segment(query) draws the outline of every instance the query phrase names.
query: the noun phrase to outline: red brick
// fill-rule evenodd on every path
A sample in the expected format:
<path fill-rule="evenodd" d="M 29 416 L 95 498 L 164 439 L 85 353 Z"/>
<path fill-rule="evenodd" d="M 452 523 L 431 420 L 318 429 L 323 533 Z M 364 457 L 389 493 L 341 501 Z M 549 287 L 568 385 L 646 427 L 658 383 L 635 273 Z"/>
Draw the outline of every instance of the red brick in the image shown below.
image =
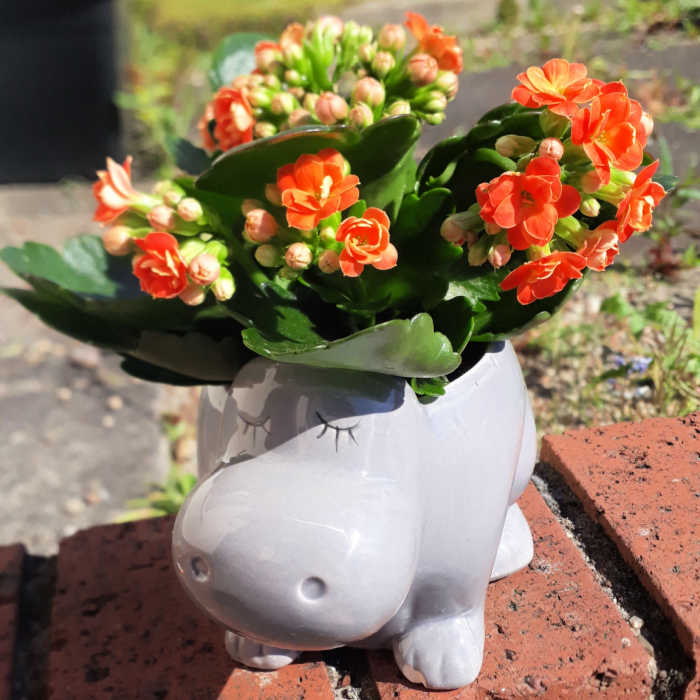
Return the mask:
<path fill-rule="evenodd" d="M 599 429 L 587 429 L 544 438 L 541 459 L 548 462 L 562 474 L 572 490 L 580 499 L 589 515 L 599 521 L 644 585 L 673 623 L 682 644 L 695 660 L 697 675 L 686 693 L 686 698 L 700 696 L 700 412 L 680 419 L 651 419 L 635 424 L 619 424 Z"/>
<path fill-rule="evenodd" d="M 21 544 L 0 547 L 0 700 L 8 700 L 11 696 L 11 686 L 14 661 L 14 653 L 19 617 L 19 599 L 21 588 L 21 577 L 25 551 Z"/>
<path fill-rule="evenodd" d="M 524 570 L 490 585 L 486 605 L 486 636 L 484 662 L 478 678 L 471 686 L 452 692 L 429 692 L 402 679 L 389 652 L 370 652 L 370 667 L 381 699 L 422 700 L 429 698 L 444 700 L 533 696 L 548 698 L 648 698 L 651 690 L 648 668 L 650 658 L 606 594 L 599 588 L 581 556 L 531 484 L 519 502 L 530 524 L 535 542 L 535 556 L 530 566 Z M 623 646 L 623 637 L 630 641 L 629 646 Z"/>
<path fill-rule="evenodd" d="M 294 664 L 277 672 L 255 673 L 236 666 L 224 650 L 222 628 L 207 619 L 186 597 L 171 568 L 170 549 L 171 517 L 123 525 L 102 526 L 81 532 L 61 543 L 58 559 L 56 590 L 52 612 L 51 647 L 49 655 L 49 697 L 59 700 L 78 698 L 109 698 L 113 700 L 160 698 L 191 700 L 220 697 L 231 700 L 294 699 L 299 698 L 331 700 L 332 693 L 325 667 L 318 662 Z"/>

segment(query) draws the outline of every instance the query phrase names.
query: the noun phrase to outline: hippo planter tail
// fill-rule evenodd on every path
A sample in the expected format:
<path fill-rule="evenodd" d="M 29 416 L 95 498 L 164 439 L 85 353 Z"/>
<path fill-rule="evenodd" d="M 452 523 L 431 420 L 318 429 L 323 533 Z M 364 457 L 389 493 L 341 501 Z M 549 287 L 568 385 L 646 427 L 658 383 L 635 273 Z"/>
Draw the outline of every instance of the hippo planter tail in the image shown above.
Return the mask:
<path fill-rule="evenodd" d="M 484 604 L 488 582 L 525 566 L 532 557 L 532 539 L 526 522 L 515 502 L 530 478 L 535 459 L 535 428 L 519 365 L 510 343 L 493 344 L 474 367 L 448 386 L 446 395 L 431 404 L 422 404 L 404 380 L 393 377 L 274 363 L 258 357 L 244 366 L 231 388 L 206 387 L 201 401 L 199 449 L 200 481 L 177 516 L 172 540 L 177 572 L 190 597 L 208 614 L 227 627 L 227 649 L 236 660 L 257 668 L 276 668 L 292 661 L 299 652 L 348 645 L 370 648 L 392 647 L 398 665 L 409 680 L 437 689 L 457 688 L 473 681 L 481 668 L 484 638 Z"/>

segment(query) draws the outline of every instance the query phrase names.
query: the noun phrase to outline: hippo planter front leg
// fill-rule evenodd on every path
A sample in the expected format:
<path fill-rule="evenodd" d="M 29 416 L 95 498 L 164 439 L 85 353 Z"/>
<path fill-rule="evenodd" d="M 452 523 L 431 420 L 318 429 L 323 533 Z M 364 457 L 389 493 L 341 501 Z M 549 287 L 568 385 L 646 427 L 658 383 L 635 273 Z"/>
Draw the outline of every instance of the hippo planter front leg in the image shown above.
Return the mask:
<path fill-rule="evenodd" d="M 299 656 L 300 652 L 264 645 L 228 630 L 225 635 L 225 644 L 227 652 L 236 661 L 249 667 L 264 670 L 275 670 L 283 667 L 291 663 Z"/>
<path fill-rule="evenodd" d="M 424 620 L 411 627 L 406 633 L 394 639 L 393 648 L 395 660 L 404 675 L 409 681 L 422 684 L 431 689 L 452 689 L 464 686 L 474 681 L 478 674 L 482 664 L 484 641 L 484 609 L 481 607 L 462 614 L 445 618 Z"/>

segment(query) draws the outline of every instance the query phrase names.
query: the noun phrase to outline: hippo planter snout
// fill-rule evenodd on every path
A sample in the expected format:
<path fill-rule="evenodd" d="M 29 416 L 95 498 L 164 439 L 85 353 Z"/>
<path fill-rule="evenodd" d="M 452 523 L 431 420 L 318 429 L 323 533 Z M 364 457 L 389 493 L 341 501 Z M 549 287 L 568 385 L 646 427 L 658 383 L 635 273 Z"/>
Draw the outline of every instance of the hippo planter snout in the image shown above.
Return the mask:
<path fill-rule="evenodd" d="M 434 403 L 422 405 L 404 380 L 392 377 L 274 363 L 258 357 L 243 367 L 231 388 L 209 387 L 202 394 L 199 429 L 200 481 L 178 514 L 172 540 L 177 573 L 190 596 L 212 617 L 227 627 L 227 647 L 234 658 L 253 667 L 272 668 L 291 662 L 299 650 L 320 650 L 346 644 L 372 648 L 390 646 L 404 675 L 431 688 L 455 688 L 473 681 L 481 665 L 484 637 L 484 602 L 488 580 L 514 572 L 532 558 L 532 537 L 515 501 L 528 482 L 535 460 L 534 424 L 520 370 L 510 344 L 493 344 L 475 366 L 447 387 L 447 394 Z"/>

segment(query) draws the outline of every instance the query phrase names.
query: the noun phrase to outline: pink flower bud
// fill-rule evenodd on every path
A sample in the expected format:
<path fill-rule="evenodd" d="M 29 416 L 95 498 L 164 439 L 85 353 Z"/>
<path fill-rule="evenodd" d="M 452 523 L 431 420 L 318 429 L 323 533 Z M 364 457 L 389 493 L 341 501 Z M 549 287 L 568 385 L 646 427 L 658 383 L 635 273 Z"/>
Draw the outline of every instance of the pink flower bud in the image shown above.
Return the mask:
<path fill-rule="evenodd" d="M 308 124 L 312 123 L 312 116 L 308 110 L 301 108 L 297 108 L 289 115 L 288 122 L 290 127 L 294 127 Z"/>
<path fill-rule="evenodd" d="M 182 192 L 177 189 L 169 189 L 163 193 L 163 198 L 164 202 L 167 206 L 175 208 L 184 195 Z"/>
<path fill-rule="evenodd" d="M 484 229 L 487 234 L 492 236 L 501 233 L 502 229 L 496 224 L 492 222 L 484 222 Z"/>
<path fill-rule="evenodd" d="M 438 76 L 435 83 L 435 87 L 445 93 L 446 97 L 450 100 L 454 99 L 458 91 L 459 83 L 458 75 L 452 71 L 439 71 Z"/>
<path fill-rule="evenodd" d="M 398 52 L 404 47 L 406 39 L 405 31 L 401 25 L 395 24 L 386 24 L 381 29 L 378 36 L 378 43 L 381 48 L 389 51 Z"/>
<path fill-rule="evenodd" d="M 211 289 L 218 301 L 225 301 L 231 298 L 235 290 L 235 284 L 230 272 L 222 269 L 220 276 L 212 285 Z"/>
<path fill-rule="evenodd" d="M 508 263 L 512 254 L 512 250 L 509 244 L 499 244 L 490 248 L 488 255 L 488 260 L 495 269 L 499 269 Z"/>
<path fill-rule="evenodd" d="M 178 296 L 184 303 L 190 306 L 196 306 L 201 304 L 205 301 L 206 295 L 206 291 L 201 286 L 194 284 L 188 284 L 182 292 Z"/>
<path fill-rule="evenodd" d="M 397 100 L 390 105 L 388 112 L 391 115 L 402 115 L 411 113 L 411 108 L 410 103 L 404 100 Z"/>
<path fill-rule="evenodd" d="M 313 257 L 312 251 L 306 244 L 299 242 L 290 245 L 286 252 L 284 257 L 286 265 L 293 270 L 297 271 L 306 269 L 311 264 Z"/>
<path fill-rule="evenodd" d="M 325 274 L 331 274 L 337 271 L 340 266 L 338 253 L 332 249 L 328 249 L 321 254 L 318 260 L 318 268 Z"/>
<path fill-rule="evenodd" d="M 293 42 L 288 42 L 283 44 L 282 45 L 282 53 L 284 62 L 289 65 L 293 65 L 299 62 L 303 56 L 303 49 L 301 45 Z"/>
<path fill-rule="evenodd" d="M 601 180 L 595 170 L 590 170 L 581 177 L 581 186 L 584 193 L 588 194 L 592 194 L 598 191 L 602 185 Z"/>
<path fill-rule="evenodd" d="M 316 27 L 320 30 L 321 33 L 331 37 L 333 39 L 337 39 L 343 33 L 344 27 L 343 21 L 339 16 L 327 15 L 319 18 L 316 23 Z"/>
<path fill-rule="evenodd" d="M 256 248 L 254 256 L 256 260 L 261 266 L 269 268 L 274 267 L 279 267 L 282 262 L 282 256 L 279 248 L 273 245 L 268 244 L 264 244 Z"/>
<path fill-rule="evenodd" d="M 360 46 L 357 51 L 358 56 L 361 61 L 365 63 L 371 63 L 373 59 L 376 54 L 376 48 L 375 44 L 371 43 L 365 43 Z"/>
<path fill-rule="evenodd" d="M 279 90 L 281 86 L 279 78 L 273 74 L 267 74 L 263 76 L 263 85 L 274 90 Z"/>
<path fill-rule="evenodd" d="M 319 96 L 317 94 L 309 92 L 304 95 L 303 100 L 303 107 L 310 112 L 315 112 L 315 106 Z"/>
<path fill-rule="evenodd" d="M 177 213 L 180 218 L 187 222 L 193 222 L 199 219 L 203 216 L 203 209 L 200 203 L 195 198 L 187 197 L 180 201 L 177 207 Z"/>
<path fill-rule="evenodd" d="M 295 69 L 289 69 L 285 71 L 284 77 L 285 82 L 294 87 L 299 88 L 303 80 L 301 73 Z"/>
<path fill-rule="evenodd" d="M 281 52 L 278 46 L 272 42 L 268 41 L 261 41 L 255 49 L 255 56 L 256 66 L 261 72 L 266 73 L 273 72 L 279 67 L 282 57 Z"/>
<path fill-rule="evenodd" d="M 372 111 L 369 106 L 363 103 L 357 103 L 350 111 L 348 119 L 350 124 L 354 127 L 359 129 L 364 128 L 372 124 L 374 120 Z"/>
<path fill-rule="evenodd" d="M 246 214 L 245 228 L 245 232 L 249 240 L 255 243 L 264 243 L 269 241 L 276 233 L 278 229 L 278 225 L 275 219 L 270 213 L 263 209 L 253 209 Z"/>
<path fill-rule="evenodd" d="M 220 270 L 220 265 L 216 257 L 208 253 L 202 253 L 194 258 L 190 263 L 188 269 L 188 273 L 192 281 L 200 285 L 207 285 L 211 284 L 218 278 Z"/>
<path fill-rule="evenodd" d="M 256 123 L 254 127 L 254 132 L 255 138 L 267 138 L 276 134 L 277 132 L 277 128 L 273 123 L 261 121 Z"/>
<path fill-rule="evenodd" d="M 316 102 L 315 109 L 316 115 L 323 124 L 331 125 L 346 118 L 349 111 L 348 103 L 340 96 L 331 92 L 322 92 Z"/>
<path fill-rule="evenodd" d="M 106 230 L 102 235 L 102 239 L 103 245 L 107 253 L 114 256 L 123 256 L 129 254 L 133 248 L 129 228 L 125 226 L 117 225 Z"/>
<path fill-rule="evenodd" d="M 548 137 L 541 142 L 538 149 L 538 155 L 552 158 L 558 161 L 564 156 L 564 147 L 562 142 L 558 138 Z"/>
<path fill-rule="evenodd" d="M 438 63 L 436 59 L 428 54 L 424 53 L 419 53 L 411 57 L 408 64 L 408 71 L 411 81 L 416 85 L 421 86 L 430 84 L 436 80 L 438 73 Z"/>
<path fill-rule="evenodd" d="M 244 199 L 241 205 L 241 210 L 244 216 L 246 216 L 253 210 L 262 208 L 263 204 L 259 200 L 253 199 Z"/>
<path fill-rule="evenodd" d="M 463 245 L 467 240 L 466 234 L 471 233 L 472 232 L 464 230 L 459 224 L 459 220 L 453 216 L 451 216 L 444 220 L 440 229 L 440 234 L 445 241 L 457 245 Z"/>
<path fill-rule="evenodd" d="M 275 206 L 281 206 L 281 194 L 279 189 L 275 183 L 268 183 L 265 187 L 265 196 L 268 201 Z"/>
<path fill-rule="evenodd" d="M 297 105 L 297 102 L 293 95 L 287 92 L 279 92 L 271 99 L 270 109 L 274 115 L 288 115 L 294 110 Z"/>
<path fill-rule="evenodd" d="M 352 94 L 353 101 L 366 103 L 371 107 L 377 107 L 383 103 L 385 98 L 385 90 L 382 84 L 376 79 L 369 77 L 363 77 L 355 85 Z"/>
<path fill-rule="evenodd" d="M 643 111 L 641 119 L 641 124 L 648 138 L 652 134 L 654 127 L 654 122 L 653 118 L 649 112 Z"/>
<path fill-rule="evenodd" d="M 168 231 L 175 226 L 175 212 L 169 207 L 163 204 L 160 204 L 153 207 L 148 213 L 147 218 L 149 223 L 155 230 L 162 231 Z"/>
<path fill-rule="evenodd" d="M 394 56 L 390 53 L 386 51 L 377 52 L 372 62 L 372 71 L 382 79 L 395 67 L 396 63 Z"/>

